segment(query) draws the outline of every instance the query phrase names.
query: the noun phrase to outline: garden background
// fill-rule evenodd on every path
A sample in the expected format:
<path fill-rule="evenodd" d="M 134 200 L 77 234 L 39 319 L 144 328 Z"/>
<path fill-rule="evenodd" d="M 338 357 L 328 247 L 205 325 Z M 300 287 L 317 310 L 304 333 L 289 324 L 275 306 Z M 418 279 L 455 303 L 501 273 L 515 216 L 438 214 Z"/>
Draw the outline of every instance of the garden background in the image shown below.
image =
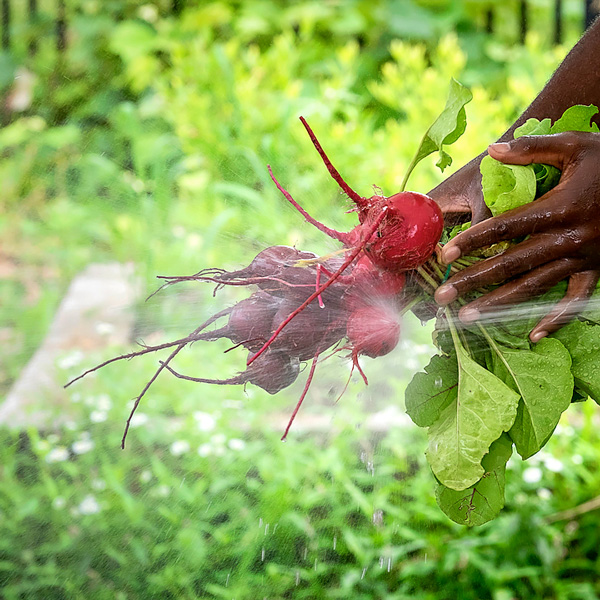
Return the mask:
<path fill-rule="evenodd" d="M 452 150 L 454 165 L 442 176 L 431 161 L 418 166 L 410 187 L 424 193 L 498 137 L 535 96 L 584 29 L 583 1 L 387 0 L 188 2 L 125 0 L 2 1 L 0 183 L 0 395 L 5 396 L 43 338 L 71 279 L 90 263 L 119 262 L 133 265 L 145 297 L 157 288 L 156 275 L 190 274 L 210 265 L 236 269 L 269 244 L 288 244 L 322 253 L 334 248 L 285 203 L 268 177 L 266 164 L 312 215 L 338 229 L 350 229 L 353 219 L 297 119 L 306 116 L 337 166 L 359 193 L 368 194 L 374 184 L 393 194 L 424 131 L 442 108 L 451 76 L 471 87 L 475 99 L 467 106 L 468 130 Z M 271 397 L 253 387 L 207 387 L 162 376 L 142 402 L 124 452 L 118 447 L 131 403 L 156 368 L 156 356 L 114 364 L 65 391 L 66 401 L 44 427 L 0 428 L 0 597 L 12 600 L 30 598 L 214 598 L 491 599 L 534 598 L 582 600 L 600 598 L 598 513 L 588 509 L 569 519 L 565 513 L 600 494 L 600 440 L 591 402 L 571 410 L 545 450 L 527 462 L 509 461 L 506 508 L 496 521 L 474 530 L 450 522 L 435 505 L 433 478 L 424 460 L 425 437 L 402 416 L 405 385 L 433 352 L 429 329 L 407 316 L 401 345 L 387 358 L 364 362 L 372 384 L 366 389 L 357 379 L 337 404 L 349 368 L 340 359 L 320 374 L 302 410 L 326 427 L 298 427 L 282 445 L 279 415 L 290 414 L 303 384 Z M 215 311 L 242 296 L 181 284 L 135 306 L 135 339 L 169 340 L 188 333 Z M 196 344 L 177 364 L 187 373 L 227 377 L 241 368 L 240 355 L 220 353 L 228 347 Z M 131 345 L 61 356 L 57 377 L 64 382 L 90 366 L 131 349 Z M 34 403 L 47 410 L 49 400 L 41 395 Z M 557 33 L 556 3 L 563 16 Z"/>

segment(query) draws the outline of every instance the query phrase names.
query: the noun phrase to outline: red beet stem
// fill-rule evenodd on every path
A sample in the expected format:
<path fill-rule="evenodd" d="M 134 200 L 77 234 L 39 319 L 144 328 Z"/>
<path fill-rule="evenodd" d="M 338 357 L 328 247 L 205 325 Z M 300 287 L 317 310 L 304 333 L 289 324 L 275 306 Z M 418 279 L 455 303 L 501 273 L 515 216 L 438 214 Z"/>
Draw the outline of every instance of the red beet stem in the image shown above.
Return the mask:
<path fill-rule="evenodd" d="M 275 331 L 270 338 L 257 353 L 248 359 L 247 367 L 264 352 L 277 337 L 286 325 L 298 314 L 302 311 L 316 298 L 320 295 L 331 285 L 336 281 L 343 272 L 356 258 L 363 249 L 365 244 L 377 229 L 387 214 L 387 210 L 384 209 L 377 218 L 368 230 L 363 242 L 355 247 L 340 267 L 327 282 L 320 287 L 284 320 Z"/>
<path fill-rule="evenodd" d="M 329 228 L 315 219 L 298 204 L 289 193 L 281 185 L 275 177 L 273 173 L 270 165 L 267 166 L 270 175 L 273 181 L 279 190 L 290 203 L 304 216 L 305 220 L 330 237 L 346 244 L 348 240 L 348 234 Z"/>
<path fill-rule="evenodd" d="M 306 383 L 302 393 L 292 414 L 290 418 L 284 433 L 281 439 L 283 441 L 285 440 L 293 422 L 307 394 L 311 384 L 314 374 L 316 367 L 319 354 L 317 353 L 314 357 L 311 366 Z"/>
<path fill-rule="evenodd" d="M 176 377 L 182 379 L 199 383 L 205 383 L 219 385 L 241 385 L 247 383 L 247 379 L 241 375 L 234 376 L 234 377 L 222 380 L 203 378 L 198 378 L 184 375 L 176 371 L 171 367 L 161 362 L 160 364 Z"/>
<path fill-rule="evenodd" d="M 304 118 L 301 116 L 299 117 L 307 132 L 312 142 L 323 161 L 332 178 L 337 182 L 340 187 L 360 208 L 367 204 L 367 199 L 357 194 L 345 181 L 337 170 L 333 165 L 323 149 L 316 136 Z"/>

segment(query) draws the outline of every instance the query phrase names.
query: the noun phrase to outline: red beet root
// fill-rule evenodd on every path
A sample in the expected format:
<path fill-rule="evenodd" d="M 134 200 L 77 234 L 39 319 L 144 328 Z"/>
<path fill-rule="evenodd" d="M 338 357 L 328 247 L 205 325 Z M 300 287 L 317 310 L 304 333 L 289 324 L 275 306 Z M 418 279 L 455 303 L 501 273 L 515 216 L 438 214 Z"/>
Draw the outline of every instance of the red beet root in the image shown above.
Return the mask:
<path fill-rule="evenodd" d="M 161 363 L 167 370 L 177 377 L 185 380 L 216 385 L 244 385 L 250 382 L 271 394 L 275 394 L 292 384 L 299 374 L 299 361 L 283 352 L 272 350 L 264 354 L 244 371 L 233 377 L 226 379 L 215 379 L 192 377 L 181 374 L 166 364 Z"/>
<path fill-rule="evenodd" d="M 433 253 L 442 233 L 443 227 L 443 215 L 438 205 L 426 195 L 415 192 L 402 192 L 387 198 L 382 198 L 367 209 L 367 222 L 371 219 L 373 214 L 379 214 L 383 208 L 387 206 L 387 213 L 377 233 L 365 247 L 365 252 L 375 264 L 382 268 L 397 272 L 415 269 L 425 263 Z"/>
<path fill-rule="evenodd" d="M 353 356 L 364 355 L 374 358 L 386 355 L 394 349 L 399 342 L 400 334 L 400 326 L 397 315 L 392 310 L 385 306 L 376 305 L 361 308 L 353 312 L 349 317 L 347 323 L 347 336 L 353 348 Z"/>

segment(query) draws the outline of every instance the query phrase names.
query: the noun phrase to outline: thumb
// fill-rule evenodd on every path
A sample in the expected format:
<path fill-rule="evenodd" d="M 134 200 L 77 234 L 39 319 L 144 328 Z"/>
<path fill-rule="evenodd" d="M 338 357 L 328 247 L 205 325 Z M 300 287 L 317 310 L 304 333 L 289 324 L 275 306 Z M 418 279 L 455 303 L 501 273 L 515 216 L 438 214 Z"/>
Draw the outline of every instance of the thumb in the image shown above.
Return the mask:
<path fill-rule="evenodd" d="M 535 163 L 540 163 L 554 166 L 561 170 L 581 147 L 583 142 L 577 132 L 565 132 L 551 135 L 523 136 L 511 141 L 492 144 L 488 147 L 488 153 L 493 158 L 501 162 L 509 164 L 524 165 Z"/>

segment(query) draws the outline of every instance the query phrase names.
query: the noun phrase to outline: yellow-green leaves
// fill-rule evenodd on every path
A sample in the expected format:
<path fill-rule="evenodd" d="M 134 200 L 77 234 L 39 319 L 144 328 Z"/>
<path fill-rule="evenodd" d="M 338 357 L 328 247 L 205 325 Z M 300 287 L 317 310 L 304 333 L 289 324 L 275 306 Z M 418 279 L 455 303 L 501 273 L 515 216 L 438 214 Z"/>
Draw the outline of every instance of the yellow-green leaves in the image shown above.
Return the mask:
<path fill-rule="evenodd" d="M 600 405 L 600 326 L 576 320 L 564 327 L 552 336 L 562 343 L 570 353 L 572 361 L 572 370 L 576 387 L 583 391 Z"/>
<path fill-rule="evenodd" d="M 509 433 L 521 458 L 526 459 L 539 451 L 551 436 L 562 414 L 570 404 L 573 393 L 573 377 L 571 373 L 571 357 L 566 348 L 557 339 L 542 339 L 529 350 L 508 348 L 495 343 L 492 355 L 493 371 L 521 396 L 515 421 Z"/>
<path fill-rule="evenodd" d="M 495 518 L 504 506 L 505 474 L 506 464 L 512 453 L 512 442 L 508 435 L 504 434 L 490 446 L 489 453 L 483 458 L 482 463 L 484 474 L 478 482 L 466 489 L 459 491 L 451 489 L 439 483 L 436 488 L 436 500 L 442 511 L 451 519 L 457 523 L 472 526 L 481 525 Z"/>
<path fill-rule="evenodd" d="M 458 392 L 458 368 L 456 356 L 446 357 L 435 355 L 425 368 L 425 372 L 417 373 L 407 387 L 405 396 L 406 410 L 414 423 L 421 427 L 429 427 L 438 420 L 441 412 L 451 403 L 456 400 Z"/>
<path fill-rule="evenodd" d="M 484 469 L 481 464 L 482 459 L 489 451 L 491 444 L 510 428 L 515 420 L 519 396 L 500 379 L 472 359 L 459 342 L 456 346 L 458 365 L 458 391 L 456 399 L 443 410 L 439 418 L 429 429 L 429 442 L 427 457 L 433 471 L 440 483 L 454 490 L 462 490 L 476 483 L 484 475 Z"/>
<path fill-rule="evenodd" d="M 536 188 L 536 176 L 532 166 L 510 165 L 503 164 L 489 156 L 485 156 L 481 162 L 480 168 L 482 175 L 482 187 L 485 202 L 494 216 L 530 202 L 535 198 Z"/>
<path fill-rule="evenodd" d="M 415 166 L 424 158 L 436 151 L 439 151 L 439 159 L 436 164 L 442 171 L 453 162 L 450 155 L 444 150 L 444 146 L 452 144 L 464 133 L 466 126 L 466 112 L 464 107 L 472 98 L 472 92 L 454 79 L 451 79 L 449 92 L 445 107 L 443 111 L 425 133 L 415 154 L 408 168 L 401 186 L 401 191 L 405 190 L 408 179 Z"/>
<path fill-rule="evenodd" d="M 541 196 L 554 187 L 560 179 L 560 171 L 553 166 L 538 164 L 521 166 L 504 164 L 486 155 L 481 162 L 482 185 L 484 200 L 494 216 L 528 203 Z M 574 105 L 566 110 L 560 118 L 552 124 L 549 118 L 541 120 L 531 118 L 515 130 L 514 137 L 555 134 L 568 131 L 599 132 L 598 126 L 591 122 L 591 118 L 598 113 L 598 108 L 592 105 Z"/>

